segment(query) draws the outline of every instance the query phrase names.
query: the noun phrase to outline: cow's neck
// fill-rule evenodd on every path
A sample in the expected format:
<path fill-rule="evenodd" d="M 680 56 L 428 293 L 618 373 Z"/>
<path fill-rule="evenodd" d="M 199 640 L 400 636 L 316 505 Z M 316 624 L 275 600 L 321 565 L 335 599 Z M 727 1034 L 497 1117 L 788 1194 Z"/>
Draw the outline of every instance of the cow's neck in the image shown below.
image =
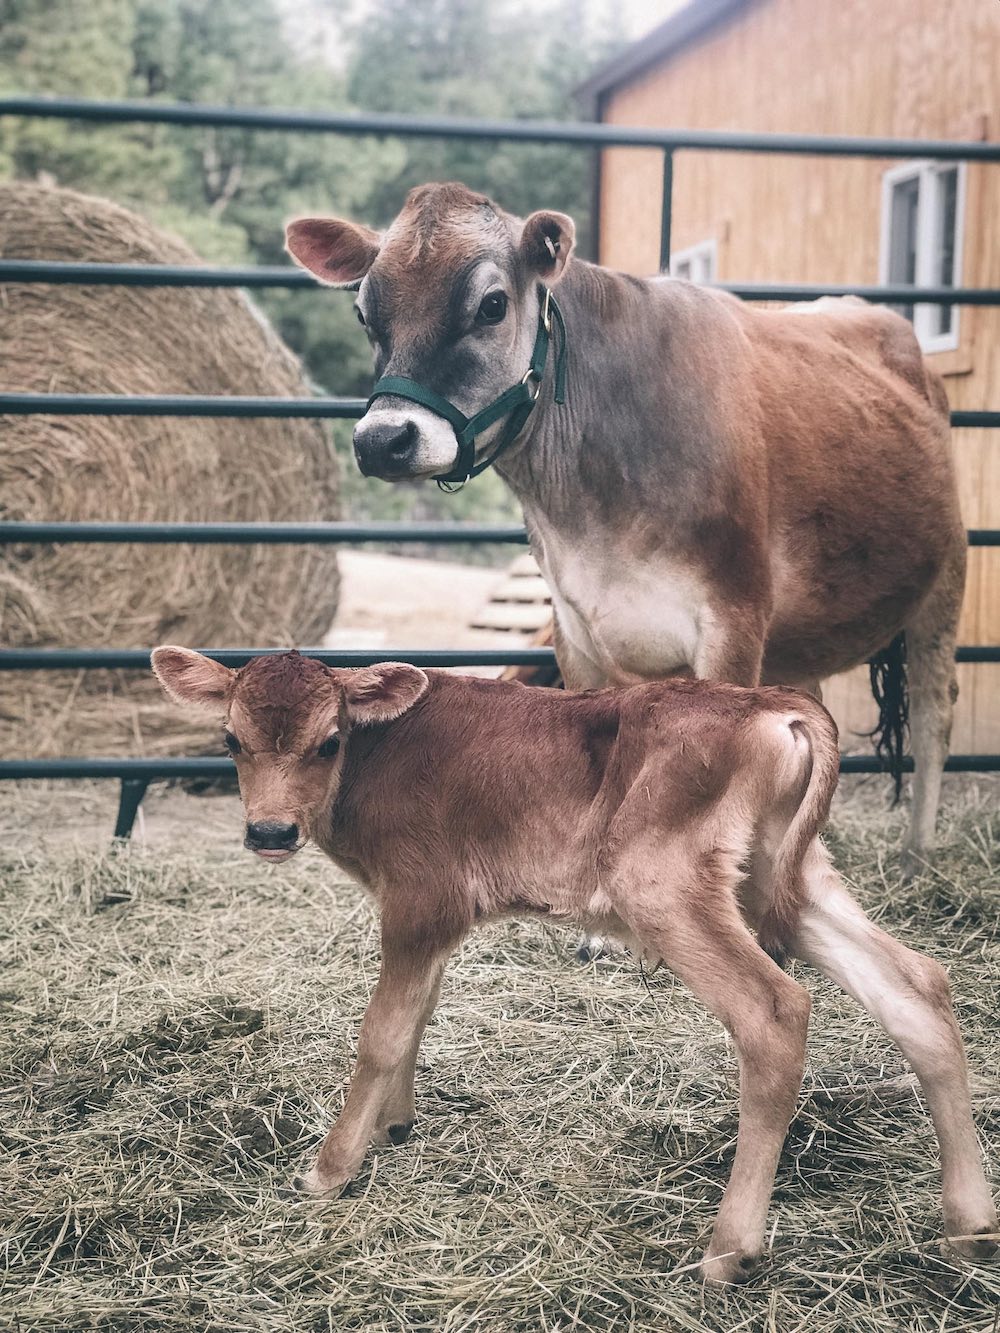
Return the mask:
<path fill-rule="evenodd" d="M 598 513 L 608 513 L 609 503 L 649 483 L 649 415 L 655 392 L 653 379 L 662 381 L 665 351 L 661 333 L 651 329 L 654 307 L 649 283 L 576 260 L 555 292 L 566 321 L 568 352 L 567 402 L 556 405 L 548 382 L 520 440 L 495 464 L 529 515 L 543 513 L 552 523 L 580 523 L 582 504 Z M 651 365 L 657 366 L 658 376 L 649 375 Z"/>

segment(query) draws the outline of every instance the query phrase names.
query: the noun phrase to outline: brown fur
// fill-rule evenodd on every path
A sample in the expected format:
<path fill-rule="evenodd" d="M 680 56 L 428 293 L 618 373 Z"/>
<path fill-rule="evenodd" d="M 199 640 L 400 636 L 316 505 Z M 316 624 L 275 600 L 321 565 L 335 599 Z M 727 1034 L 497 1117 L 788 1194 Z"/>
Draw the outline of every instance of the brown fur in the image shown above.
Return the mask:
<path fill-rule="evenodd" d="M 926 364 L 911 327 L 897 314 L 849 297 L 778 309 L 755 308 L 718 291 L 664 279 L 640 280 L 570 259 L 573 223 L 561 214 L 537 212 L 523 222 L 461 185 L 446 183 L 413 190 L 371 262 L 362 297 L 377 315 L 376 370 L 418 378 L 472 415 L 524 374 L 537 318 L 537 282 L 555 285 L 569 335 L 567 402 L 557 406 L 546 385 L 522 435 L 495 463 L 523 505 L 534 552 L 553 592 L 561 675 L 574 688 L 656 678 L 680 671 L 745 685 L 765 682 L 804 685 L 866 661 L 905 631 L 912 687 L 912 747 L 917 766 L 906 863 L 912 870 L 930 847 L 955 691 L 954 646 L 964 579 L 966 537 L 959 509 L 944 385 Z M 355 430 L 365 472 L 394 480 L 442 473 L 455 462 L 447 429 L 401 462 L 377 430 L 379 412 L 407 410 L 380 399 Z M 451 307 L 463 275 L 486 259 L 500 273 L 511 313 L 497 328 L 478 331 Z M 655 574 L 676 611 L 680 587 L 697 633 L 666 634 L 650 585 Z M 582 589 L 580 531 L 586 531 L 594 568 Z M 622 624 L 621 608 L 641 601 L 630 624 Z"/>
<path fill-rule="evenodd" d="M 707 1277 L 744 1281 L 760 1253 L 775 1168 L 801 1080 L 809 996 L 767 956 L 749 928 L 756 923 L 762 942 L 811 958 L 834 975 L 852 946 L 860 962 L 841 981 L 884 1019 L 913 1060 L 932 1105 L 945 1159 L 945 1212 L 951 1234 L 988 1230 L 996 1221 L 975 1150 L 960 1040 L 937 973 L 868 923 L 829 866 L 817 838 L 837 779 L 836 727 L 819 702 L 783 687 L 746 688 L 684 680 L 573 694 L 387 664 L 358 671 L 332 671 L 295 653 L 258 659 L 236 674 L 183 649 L 160 648 L 153 653 L 153 668 L 173 698 L 226 709 L 228 728 L 242 746 L 235 760 L 248 821 L 296 827 L 364 885 L 378 904 L 382 920 L 383 967 L 359 1036 L 357 1069 L 342 1112 L 304 1183 L 313 1193 L 336 1194 L 356 1174 L 370 1142 L 399 1143 L 414 1120 L 414 1062 L 448 956 L 473 926 L 513 913 L 573 920 L 627 937 L 638 952 L 663 960 L 731 1031 L 741 1063 L 740 1124 L 735 1164 L 705 1259 Z M 318 748 L 336 731 L 340 749 L 325 759 Z"/>

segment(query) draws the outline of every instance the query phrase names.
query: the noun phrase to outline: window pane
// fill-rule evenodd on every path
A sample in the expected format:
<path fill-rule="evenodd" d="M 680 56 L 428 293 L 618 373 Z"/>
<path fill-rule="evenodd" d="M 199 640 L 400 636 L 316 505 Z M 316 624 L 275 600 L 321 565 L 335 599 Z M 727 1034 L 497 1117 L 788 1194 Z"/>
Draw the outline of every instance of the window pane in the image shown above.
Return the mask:
<path fill-rule="evenodd" d="M 937 285 L 953 287 L 955 279 L 955 263 L 958 175 L 957 167 L 937 172 L 936 185 L 933 282 Z M 949 306 L 934 307 L 931 326 L 935 335 L 947 334 L 952 331 L 954 307 Z"/>
<path fill-rule="evenodd" d="M 890 284 L 913 284 L 916 278 L 917 223 L 920 179 L 915 176 L 895 184 L 892 188 L 890 208 L 890 225 L 888 279 Z M 912 322 L 915 310 L 911 303 L 892 307 Z"/>

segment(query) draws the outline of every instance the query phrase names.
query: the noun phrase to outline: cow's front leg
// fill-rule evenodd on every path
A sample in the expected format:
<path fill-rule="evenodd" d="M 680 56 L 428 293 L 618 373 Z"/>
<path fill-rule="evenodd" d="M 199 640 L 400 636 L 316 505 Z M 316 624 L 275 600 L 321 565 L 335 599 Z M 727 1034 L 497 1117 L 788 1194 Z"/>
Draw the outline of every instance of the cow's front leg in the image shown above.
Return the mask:
<path fill-rule="evenodd" d="M 327 1135 L 312 1169 L 299 1181 L 302 1188 L 313 1195 L 336 1196 L 357 1175 L 367 1149 L 379 1129 L 384 1130 L 386 1141 L 392 1141 L 394 1128 L 401 1142 L 413 1120 L 413 1070 L 423 1030 L 433 1011 L 449 950 L 428 950 L 404 939 L 388 938 L 383 933 L 383 954 L 380 975 L 363 1020 L 359 1034 L 357 1063 L 342 1112 Z"/>
<path fill-rule="evenodd" d="M 611 683 L 608 672 L 599 665 L 584 626 L 573 614 L 565 610 L 553 612 L 553 641 L 557 662 L 565 687 L 570 690 L 581 690 L 601 688 Z M 568 618 L 572 619 L 574 637 L 569 635 L 561 622 Z"/>
<path fill-rule="evenodd" d="M 700 634 L 691 666 L 697 678 L 751 687 L 760 684 L 766 632 L 766 621 L 764 615 L 723 613 L 705 609 L 700 617 Z"/>

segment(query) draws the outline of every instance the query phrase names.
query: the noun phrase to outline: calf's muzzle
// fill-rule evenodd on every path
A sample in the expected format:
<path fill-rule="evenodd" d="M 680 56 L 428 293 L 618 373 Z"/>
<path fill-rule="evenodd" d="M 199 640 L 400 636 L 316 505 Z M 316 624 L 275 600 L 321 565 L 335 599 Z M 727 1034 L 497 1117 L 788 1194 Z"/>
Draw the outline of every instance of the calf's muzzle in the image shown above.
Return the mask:
<path fill-rule="evenodd" d="M 267 860 L 285 860 L 298 849 L 299 830 L 297 824 L 272 821 L 249 822 L 246 826 L 244 845 Z"/>

